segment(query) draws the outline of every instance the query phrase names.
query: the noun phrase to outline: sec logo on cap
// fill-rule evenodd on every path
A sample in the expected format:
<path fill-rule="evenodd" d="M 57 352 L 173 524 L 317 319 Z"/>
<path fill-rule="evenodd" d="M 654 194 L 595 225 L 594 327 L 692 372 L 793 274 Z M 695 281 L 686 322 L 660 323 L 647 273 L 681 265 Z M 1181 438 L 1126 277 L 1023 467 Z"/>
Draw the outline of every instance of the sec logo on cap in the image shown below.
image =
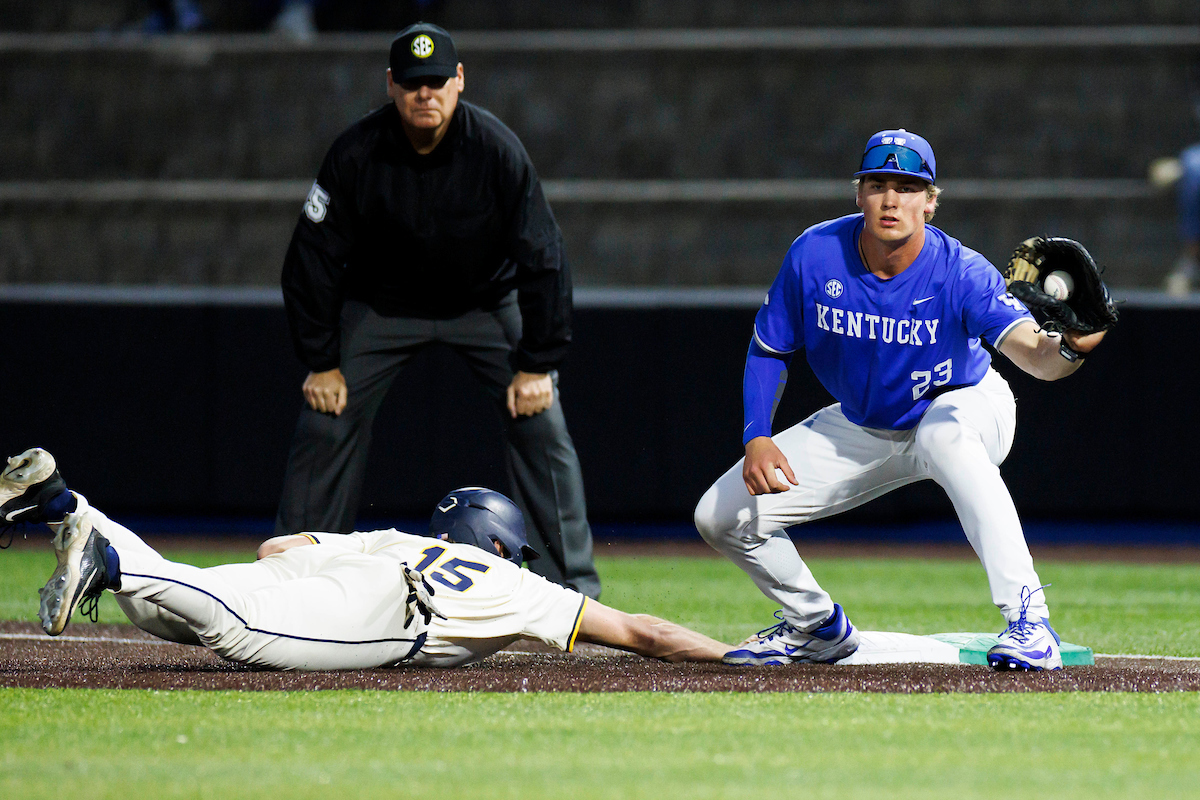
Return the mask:
<path fill-rule="evenodd" d="M 432 40 L 428 35 L 423 34 L 414 38 L 411 45 L 411 52 L 419 58 L 428 58 L 434 52 L 434 44 Z"/>

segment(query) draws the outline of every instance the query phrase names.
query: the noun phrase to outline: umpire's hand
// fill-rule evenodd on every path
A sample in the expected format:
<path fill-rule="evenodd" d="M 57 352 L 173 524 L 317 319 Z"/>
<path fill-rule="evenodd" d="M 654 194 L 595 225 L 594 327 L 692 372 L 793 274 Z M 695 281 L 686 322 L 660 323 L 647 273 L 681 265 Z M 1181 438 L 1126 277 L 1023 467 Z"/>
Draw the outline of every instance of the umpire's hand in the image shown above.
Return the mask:
<path fill-rule="evenodd" d="M 518 371 L 507 389 L 507 407 L 513 419 L 519 415 L 532 416 L 547 410 L 552 405 L 554 397 L 554 388 L 553 381 L 549 374 L 529 373 Z"/>
<path fill-rule="evenodd" d="M 306 401 L 310 407 L 319 412 L 338 416 L 345 409 L 347 402 L 347 387 L 345 379 L 338 368 L 322 372 L 310 372 L 304 382 L 302 391 Z"/>

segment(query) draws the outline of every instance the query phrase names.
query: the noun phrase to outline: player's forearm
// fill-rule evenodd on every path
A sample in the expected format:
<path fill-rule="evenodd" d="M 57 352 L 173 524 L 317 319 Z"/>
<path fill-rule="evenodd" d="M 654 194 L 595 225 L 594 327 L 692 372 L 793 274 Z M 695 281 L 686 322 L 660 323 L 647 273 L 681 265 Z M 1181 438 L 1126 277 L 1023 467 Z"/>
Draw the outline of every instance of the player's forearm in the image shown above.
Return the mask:
<path fill-rule="evenodd" d="M 614 609 L 596 601 L 589 600 L 584 602 L 578 640 L 603 645 L 636 653 L 643 656 L 671 661 L 718 661 L 731 647 L 671 622 L 643 614 L 631 614 Z"/>
<path fill-rule="evenodd" d="M 752 340 L 747 355 L 743 381 L 744 424 L 743 444 L 761 436 L 770 437 L 772 420 L 787 381 L 788 357 L 769 353 Z"/>
<path fill-rule="evenodd" d="M 1017 364 L 1028 373 L 1042 380 L 1049 381 L 1059 380 L 1070 375 L 1079 369 L 1083 362 L 1082 358 L 1075 361 L 1070 361 L 1062 355 L 1060 349 L 1061 339 L 1041 333 L 1042 340 L 1037 347 L 1028 357 L 1025 364 Z"/>
<path fill-rule="evenodd" d="M 1082 357 L 1072 362 L 1061 353 L 1062 340 L 1059 336 L 1047 334 L 1031 321 L 1013 330 L 1000 344 L 999 350 L 1016 365 L 1029 374 L 1042 380 L 1051 381 L 1063 378 L 1075 372 L 1083 363 Z"/>
<path fill-rule="evenodd" d="M 363 537 L 371 534 L 346 534 L 309 532 L 297 534 L 277 536 L 267 540 L 260 545 L 257 552 L 258 559 L 284 552 L 293 548 L 316 544 L 331 545 L 354 552 L 370 552 L 369 543 L 364 541 Z M 372 532 L 382 534 L 387 532 Z"/>
<path fill-rule="evenodd" d="M 668 621 L 648 615 L 639 614 L 634 616 L 642 624 L 644 632 L 635 643 L 634 651 L 645 656 L 662 659 L 671 662 L 719 662 L 732 647 L 712 639 L 704 635 Z"/>

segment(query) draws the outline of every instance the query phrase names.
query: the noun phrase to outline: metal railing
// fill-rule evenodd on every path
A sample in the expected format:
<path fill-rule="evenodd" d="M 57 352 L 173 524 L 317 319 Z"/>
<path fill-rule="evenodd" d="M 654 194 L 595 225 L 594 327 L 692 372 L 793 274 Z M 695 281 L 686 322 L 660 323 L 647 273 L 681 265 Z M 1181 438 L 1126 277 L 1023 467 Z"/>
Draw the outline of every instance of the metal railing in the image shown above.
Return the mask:
<path fill-rule="evenodd" d="M 459 50 L 466 56 L 476 53 L 574 53 L 704 51 L 799 51 L 921 49 L 1021 49 L 1172 48 L 1200 46 L 1200 26 L 1176 25 L 1114 25 L 1104 26 L 947 27 L 943 28 L 867 27 L 501 31 L 457 31 L 454 36 Z M 0 55 L 111 51 L 142 51 L 201 64 L 217 55 L 274 53 L 375 54 L 386 52 L 394 35 L 377 33 L 349 34 L 325 33 L 306 43 L 262 34 L 187 34 L 149 37 L 135 34 L 73 33 L 40 34 L 0 33 Z"/>
<path fill-rule="evenodd" d="M 672 203 L 829 201 L 848 198 L 854 193 L 849 179 L 827 179 L 616 180 L 598 179 L 545 179 L 542 184 L 547 197 L 552 203 Z M 98 181 L 29 181 L 0 183 L 0 202 L 17 203 L 282 203 L 301 203 L 310 191 L 312 180 L 102 180 Z M 1131 179 L 1034 178 L 1030 179 L 948 179 L 940 183 L 948 197 L 963 201 L 1092 200 L 1135 200 L 1161 193 L 1146 181 Z"/>

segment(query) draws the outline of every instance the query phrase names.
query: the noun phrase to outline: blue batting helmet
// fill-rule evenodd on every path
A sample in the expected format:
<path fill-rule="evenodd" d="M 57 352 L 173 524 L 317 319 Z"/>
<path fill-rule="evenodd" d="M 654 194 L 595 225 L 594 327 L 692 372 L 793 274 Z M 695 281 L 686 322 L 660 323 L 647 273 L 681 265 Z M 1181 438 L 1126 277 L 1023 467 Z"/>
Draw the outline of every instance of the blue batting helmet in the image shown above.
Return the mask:
<path fill-rule="evenodd" d="M 865 147 L 858 171 L 854 173 L 855 177 L 878 173 L 915 176 L 932 184 L 936 184 L 936 162 L 931 145 L 921 136 L 902 129 L 880 131 L 872 136 Z"/>
<path fill-rule="evenodd" d="M 494 541 L 503 545 L 507 558 L 518 566 L 539 557 L 538 553 L 527 544 L 523 514 L 512 501 L 501 493 L 481 487 L 464 487 L 451 492 L 439 502 L 430 522 L 429 535 L 453 542 L 475 545 L 489 552 L 495 552 Z"/>

